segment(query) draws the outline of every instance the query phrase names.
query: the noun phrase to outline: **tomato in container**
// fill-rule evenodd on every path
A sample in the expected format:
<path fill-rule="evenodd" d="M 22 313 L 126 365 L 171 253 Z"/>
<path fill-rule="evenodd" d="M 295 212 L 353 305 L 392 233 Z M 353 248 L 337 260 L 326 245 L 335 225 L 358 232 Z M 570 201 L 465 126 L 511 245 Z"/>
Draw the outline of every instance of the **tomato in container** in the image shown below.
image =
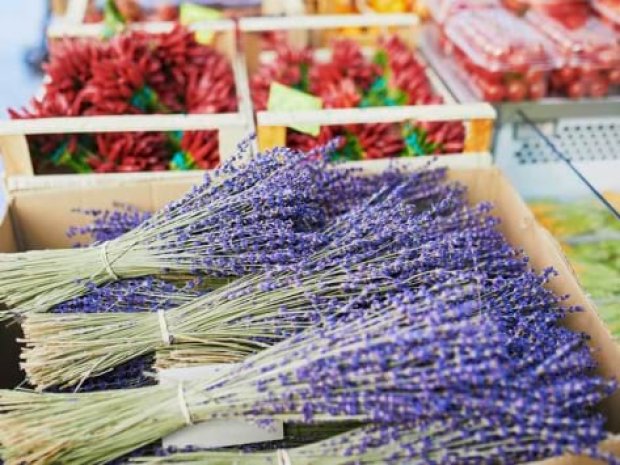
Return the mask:
<path fill-rule="evenodd" d="M 578 27 L 586 23 L 591 13 L 590 5 L 588 0 L 502 0 L 503 5 L 518 14 L 522 15 L 531 10 L 537 11 L 564 23 L 568 27 Z"/>
<path fill-rule="evenodd" d="M 427 0 L 426 5 L 430 13 L 433 20 L 441 25 L 452 15 L 464 10 L 469 10 L 481 8 L 498 7 L 500 4 L 499 0 Z"/>
<path fill-rule="evenodd" d="M 536 100 L 547 96 L 549 72 L 559 64 L 557 58 L 554 54 L 552 42 L 528 23 L 502 8 L 488 8 L 458 12 L 444 24 L 444 51 L 450 51 L 458 65 L 462 75 L 477 97 L 490 102 Z"/>
<path fill-rule="evenodd" d="M 592 0 L 592 6 L 595 12 L 598 13 L 602 20 L 612 27 L 619 31 L 620 31 L 620 0 Z"/>
<path fill-rule="evenodd" d="M 530 11 L 526 16 L 527 20 L 542 33 L 546 35 L 554 44 L 557 54 L 564 62 L 563 66 L 552 71 L 550 82 L 551 90 L 554 94 L 574 98 L 591 97 L 596 98 L 603 97 L 615 91 L 620 83 L 620 46 L 617 33 L 611 28 L 596 17 L 590 16 L 584 24 L 578 27 L 568 27 L 565 22 L 560 21 L 536 11 Z"/>

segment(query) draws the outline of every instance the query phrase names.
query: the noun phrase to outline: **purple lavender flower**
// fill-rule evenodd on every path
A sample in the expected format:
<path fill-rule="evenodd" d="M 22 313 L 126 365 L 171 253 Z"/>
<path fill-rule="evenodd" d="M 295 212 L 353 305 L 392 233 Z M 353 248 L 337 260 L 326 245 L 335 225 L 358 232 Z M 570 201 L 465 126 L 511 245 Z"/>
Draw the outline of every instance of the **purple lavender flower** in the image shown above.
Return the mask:
<path fill-rule="evenodd" d="M 86 235 L 88 239 L 84 246 L 108 241 L 116 238 L 135 228 L 151 217 L 152 213 L 143 211 L 136 207 L 128 204 L 114 203 L 114 210 L 78 209 L 75 211 L 93 219 L 87 225 L 70 227 L 67 232 L 67 236 L 70 238 Z M 77 242 L 76 246 L 83 246 Z"/>

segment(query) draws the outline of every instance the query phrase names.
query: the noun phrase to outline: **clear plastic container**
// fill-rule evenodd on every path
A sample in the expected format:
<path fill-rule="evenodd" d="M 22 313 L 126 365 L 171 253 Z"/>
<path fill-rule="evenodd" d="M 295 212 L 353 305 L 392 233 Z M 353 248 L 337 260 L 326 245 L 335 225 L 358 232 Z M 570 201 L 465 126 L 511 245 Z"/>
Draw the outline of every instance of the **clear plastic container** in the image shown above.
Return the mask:
<path fill-rule="evenodd" d="M 620 45 L 617 34 L 613 29 L 594 16 L 589 17 L 585 24 L 578 28 L 567 27 L 564 23 L 553 18 L 535 11 L 531 11 L 525 16 L 529 22 L 553 41 L 558 54 L 564 61 L 564 65 L 553 71 L 550 81 L 552 92 L 573 98 L 590 97 L 603 97 L 611 93 L 616 93 L 620 84 Z"/>
<path fill-rule="evenodd" d="M 503 5 L 515 12 L 519 14 L 524 14 L 530 9 L 535 10 L 564 22 L 570 27 L 578 27 L 584 24 L 591 13 L 590 5 L 588 0 L 502 0 Z"/>
<path fill-rule="evenodd" d="M 426 0 L 426 5 L 434 21 L 440 24 L 442 24 L 452 15 L 462 10 L 469 9 L 493 7 L 498 7 L 500 4 L 499 0 Z"/>
<path fill-rule="evenodd" d="M 620 1 L 616 0 L 592 0 L 592 5 L 595 11 L 605 20 L 618 30 L 620 30 Z"/>
<path fill-rule="evenodd" d="M 489 8 L 477 10 L 462 11 L 449 18 L 444 27 L 444 35 L 440 42 L 444 52 L 451 54 L 459 65 L 464 78 L 478 97 L 488 101 L 513 101 L 536 100 L 547 96 L 549 72 L 560 64 L 553 52 L 553 44 L 528 23 L 502 8 Z"/>

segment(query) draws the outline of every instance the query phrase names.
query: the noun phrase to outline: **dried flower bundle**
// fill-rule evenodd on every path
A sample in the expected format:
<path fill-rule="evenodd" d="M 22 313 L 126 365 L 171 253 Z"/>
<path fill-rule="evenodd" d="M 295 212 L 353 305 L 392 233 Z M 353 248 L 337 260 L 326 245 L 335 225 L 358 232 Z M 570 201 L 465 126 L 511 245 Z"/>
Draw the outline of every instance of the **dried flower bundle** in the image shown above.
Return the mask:
<path fill-rule="evenodd" d="M 325 319 L 338 317 L 339 306 L 349 302 L 352 307 L 361 305 L 375 294 L 381 295 L 397 286 L 397 279 L 412 286 L 437 279 L 432 275 L 442 261 L 432 251 L 452 246 L 454 264 L 472 263 L 458 248 L 468 245 L 475 248 L 480 242 L 491 248 L 502 238 L 493 229 L 496 222 L 485 217 L 486 205 L 471 209 L 463 205 L 462 188 L 436 183 L 445 173 L 441 170 L 411 174 L 409 182 L 398 186 L 391 192 L 383 191 L 366 203 L 337 219 L 324 233 L 330 241 L 317 253 L 293 266 L 243 278 L 162 314 L 115 313 L 102 315 L 78 314 L 64 315 L 42 314 L 28 316 L 23 323 L 27 349 L 23 353 L 23 366 L 31 383 L 42 389 L 56 384 L 67 385 L 78 383 L 86 376 L 95 376 L 143 354 L 158 351 L 158 366 L 234 362 L 287 336 Z M 501 248 L 492 257 L 480 252 L 479 262 L 515 255 L 510 248 Z M 357 293 L 371 282 L 377 290 L 367 296 Z M 481 225 L 471 237 L 460 232 L 477 223 Z M 430 201 L 431 208 L 423 206 Z"/>
<path fill-rule="evenodd" d="M 500 375 L 499 360 L 503 340 L 487 325 L 473 325 L 459 314 L 456 323 L 452 312 L 436 311 L 437 322 L 424 318 L 415 326 L 401 324 L 408 315 L 404 309 L 384 310 L 379 315 L 350 321 L 333 329 L 305 332 L 256 355 L 241 365 L 213 378 L 184 384 L 180 388 L 163 386 L 123 391 L 69 395 L 63 394 L 40 394 L 10 391 L 0 393 L 0 440 L 5 448 L 4 458 L 10 462 L 13 458 L 32 463 L 37 459 L 70 463 L 100 463 L 149 443 L 190 423 L 212 419 L 251 415 L 259 419 L 273 415 L 287 420 L 314 421 L 405 419 L 410 415 L 417 416 L 421 401 L 414 398 L 432 392 L 434 383 L 438 389 L 458 386 L 464 381 L 451 376 L 437 376 L 437 363 L 445 363 L 447 368 L 457 356 L 472 362 L 472 367 L 483 381 L 497 382 Z M 487 354 L 496 361 L 478 365 L 476 353 Z M 46 423 L 28 421 L 34 412 L 46 419 Z M 413 394 L 398 393 L 406 384 Z M 90 416 L 104 407 L 107 415 Z M 392 364 L 399 375 L 388 372 Z M 36 432 L 40 428 L 45 428 L 49 433 Z M 424 378 L 429 383 L 419 383 Z"/>
<path fill-rule="evenodd" d="M 157 367 L 238 361 L 198 380 L 169 385 L 72 394 L 0 390 L 0 441 L 7 464 L 30 463 L 98 464 L 116 460 L 188 425 L 214 420 L 243 419 L 269 428 L 273 421 L 320 426 L 350 422 L 359 429 L 290 450 L 212 451 L 133 460 L 149 463 L 270 464 L 294 463 L 347 465 L 353 463 L 511 464 L 571 452 L 614 461 L 597 448 L 605 437 L 604 418 L 594 408 L 617 388 L 615 383 L 592 375 L 595 364 L 585 336 L 560 326 L 563 317 L 580 309 L 564 306 L 565 296 L 558 296 L 544 287 L 555 274 L 550 268 L 539 275 L 531 271 L 523 254 L 507 245 L 487 202 L 468 207 L 462 187 L 444 182 L 444 170 L 389 174 L 382 188 L 347 171 L 324 171 L 311 156 L 278 151 L 248 166 L 235 167 L 145 221 L 136 231 L 171 217 L 237 199 L 242 206 L 249 192 L 302 190 L 304 203 L 298 230 L 317 239 L 293 260 L 265 261 L 260 273 L 252 273 L 201 296 L 202 287 L 166 282 L 156 278 L 127 279 L 101 285 L 90 280 L 83 297 L 51 306 L 55 313 L 29 313 L 24 320 L 26 347 L 22 360 L 30 381 L 39 388 L 76 386 L 91 390 L 108 386 L 106 377 L 128 369 L 132 388 L 143 383 L 133 370 L 148 356 L 157 355 Z M 290 168 L 282 158 L 300 156 Z M 279 200 L 269 204 L 270 210 L 282 206 Z M 270 220 L 269 211 L 258 210 Z"/>
<path fill-rule="evenodd" d="M 268 266 L 296 262 L 324 243 L 324 235 L 319 231 L 331 217 L 351 207 L 372 185 L 354 170 L 348 169 L 327 170 L 320 155 L 299 153 L 286 149 L 278 149 L 255 157 L 243 164 L 244 146 L 236 157 L 179 200 L 169 204 L 135 229 L 113 240 L 87 248 L 66 250 L 50 250 L 0 255 L 0 298 L 11 310 L 3 315 L 45 311 L 57 304 L 85 293 L 92 284 L 99 285 L 121 279 L 160 274 L 194 274 L 214 276 L 238 276 L 259 271 Z"/>
<path fill-rule="evenodd" d="M 472 447 L 463 454 L 494 453 L 505 461 L 515 453 L 542 456 L 575 451 L 587 451 L 605 437 L 603 418 L 588 412 L 616 387 L 613 383 L 589 376 L 593 362 L 583 337 L 556 325 L 563 312 L 558 307 L 554 316 L 536 306 L 528 312 L 501 311 L 489 318 L 487 307 L 478 300 L 485 291 L 507 285 L 503 280 L 491 279 L 478 271 L 445 273 L 443 286 L 434 285 L 395 293 L 361 314 L 356 311 L 332 326 L 309 329 L 205 379 L 169 386 L 84 394 L 47 394 L 13 391 L 0 391 L 0 438 L 7 463 L 103 463 L 152 442 L 187 425 L 215 419 L 251 418 L 268 427 L 271 419 L 316 424 L 344 421 L 366 421 L 381 425 L 413 425 L 427 422 L 483 420 L 480 432 L 469 439 L 481 441 L 480 448 Z M 416 445 L 423 458 L 442 437 L 440 428 L 435 437 Z M 497 434 L 520 444 L 516 451 L 493 441 Z M 450 438 L 460 433 L 457 429 L 444 433 Z M 402 453 L 415 454 L 415 443 Z M 450 454 L 443 463 L 456 463 Z M 536 318 L 547 331 L 532 323 Z M 492 417 L 499 417 L 502 421 L 493 425 Z M 497 301 L 507 301 L 506 294 Z"/>

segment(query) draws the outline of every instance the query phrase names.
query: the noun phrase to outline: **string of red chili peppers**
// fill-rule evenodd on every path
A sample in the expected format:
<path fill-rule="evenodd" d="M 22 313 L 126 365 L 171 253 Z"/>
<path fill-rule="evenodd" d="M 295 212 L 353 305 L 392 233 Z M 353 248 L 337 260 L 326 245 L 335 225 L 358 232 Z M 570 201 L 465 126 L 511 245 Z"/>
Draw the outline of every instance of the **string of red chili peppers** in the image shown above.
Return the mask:
<path fill-rule="evenodd" d="M 331 46 L 331 58 L 326 61 L 317 60 L 310 49 L 298 50 L 283 42 L 275 45 L 275 59 L 271 62 L 262 64 L 251 79 L 251 88 L 254 107 L 259 111 L 267 109 L 271 83 L 276 82 L 322 98 L 323 108 L 344 108 L 435 104 L 443 102 L 442 97 L 436 94 L 426 74 L 424 66 L 402 40 L 396 36 L 380 39 L 377 50 L 372 57 L 365 56 L 359 44 L 351 40 L 337 40 Z M 336 136 L 341 136 L 342 144 L 333 157 L 340 159 L 353 160 L 463 152 L 465 129 L 461 122 L 410 122 L 403 125 L 380 123 L 322 127 L 318 136 L 313 136 L 291 129 L 287 130 L 287 146 L 307 150 L 324 143 Z"/>
<path fill-rule="evenodd" d="M 63 39 L 51 44 L 50 61 L 44 66 L 48 77 L 42 98 L 31 101 L 30 109 L 8 110 L 12 118 L 38 118 L 64 116 L 145 114 L 162 113 L 220 113 L 237 111 L 237 101 L 233 71 L 227 59 L 212 47 L 199 44 L 192 33 L 179 26 L 169 33 L 153 34 L 132 30 L 106 42 L 81 39 Z M 213 131 L 180 133 L 154 133 L 150 132 L 71 135 L 41 135 L 28 137 L 36 171 L 40 173 L 59 172 L 113 172 L 200 168 L 204 169 L 213 168 L 219 164 L 217 133 Z"/>

